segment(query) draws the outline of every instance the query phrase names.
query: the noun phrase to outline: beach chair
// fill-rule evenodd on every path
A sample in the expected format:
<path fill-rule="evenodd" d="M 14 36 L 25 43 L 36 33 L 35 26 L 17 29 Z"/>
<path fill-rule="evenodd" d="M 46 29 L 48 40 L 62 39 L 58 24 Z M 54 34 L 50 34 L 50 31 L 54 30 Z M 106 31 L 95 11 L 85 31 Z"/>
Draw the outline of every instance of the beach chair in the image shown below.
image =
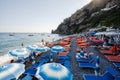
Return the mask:
<path fill-rule="evenodd" d="M 114 79 L 116 80 L 120 80 L 120 76 L 119 76 Z"/>
<path fill-rule="evenodd" d="M 70 61 L 69 60 L 65 60 L 64 65 L 64 66 L 70 70 Z"/>
<path fill-rule="evenodd" d="M 61 59 L 63 60 L 67 60 L 71 59 L 67 56 L 58 56 L 58 59 L 61 60 Z"/>
<path fill-rule="evenodd" d="M 114 56 L 112 56 L 108 55 L 110 56 L 105 56 L 109 61 L 116 62 L 120 62 L 120 55 Z"/>
<path fill-rule="evenodd" d="M 114 62 L 113 65 L 118 68 L 120 68 L 120 62 Z"/>
<path fill-rule="evenodd" d="M 32 80 L 33 77 L 31 75 L 27 75 L 21 79 L 18 80 Z"/>
<path fill-rule="evenodd" d="M 116 55 L 117 53 L 117 46 L 115 45 L 108 50 L 102 49 L 104 50 L 100 50 L 100 52 L 106 55 Z"/>
<path fill-rule="evenodd" d="M 58 62 L 59 63 L 63 65 L 64 65 L 65 60 L 63 59 L 59 59 Z"/>
<path fill-rule="evenodd" d="M 38 60 L 40 66 L 48 62 L 50 60 L 47 58 L 43 58 Z"/>
<path fill-rule="evenodd" d="M 31 68 L 27 68 L 24 73 L 25 74 L 31 75 L 35 75 L 37 70 L 38 69 L 34 68 L 30 67 Z"/>
<path fill-rule="evenodd" d="M 94 63 L 79 63 L 79 67 L 86 68 L 96 68 L 96 61 L 92 62 Z"/>
<path fill-rule="evenodd" d="M 85 74 L 83 76 L 84 80 L 120 80 L 120 72 L 116 71 L 116 70 L 109 66 L 106 66 L 104 67 L 106 71 L 103 75 L 95 76 L 97 75 Z"/>
<path fill-rule="evenodd" d="M 102 75 L 97 76 L 93 74 L 83 74 L 83 76 L 84 80 L 115 80 L 115 77 L 111 74 L 108 72 L 107 72 Z"/>
<path fill-rule="evenodd" d="M 119 75 L 120 77 L 120 72 L 116 71 L 116 70 L 109 66 L 105 66 L 105 68 L 104 66 L 105 70 L 109 72 L 110 74 L 115 75 Z"/>
<path fill-rule="evenodd" d="M 31 66 L 32 68 L 36 68 L 40 65 L 38 64 L 32 64 Z"/>
<path fill-rule="evenodd" d="M 92 57 L 87 57 L 89 58 L 76 58 L 78 62 L 89 63 L 90 63 L 96 59 Z"/>

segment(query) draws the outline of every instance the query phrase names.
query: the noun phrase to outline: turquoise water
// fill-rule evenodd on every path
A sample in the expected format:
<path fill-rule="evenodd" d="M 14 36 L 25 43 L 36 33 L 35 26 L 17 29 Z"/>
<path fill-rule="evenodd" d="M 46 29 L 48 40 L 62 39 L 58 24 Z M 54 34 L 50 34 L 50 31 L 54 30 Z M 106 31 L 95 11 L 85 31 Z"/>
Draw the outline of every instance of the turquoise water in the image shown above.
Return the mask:
<path fill-rule="evenodd" d="M 0 33 L 0 54 L 6 54 L 9 50 L 16 49 L 17 47 L 17 49 L 21 48 L 21 43 L 23 43 L 25 47 L 27 45 L 32 45 L 38 42 L 41 42 L 42 38 L 44 41 L 50 41 L 50 42 L 54 40 L 60 39 L 60 36 L 56 34 L 42 33 L 33 33 L 35 34 L 31 33 L 33 36 L 27 36 L 31 34 L 30 33 Z M 10 36 L 10 34 L 14 35 L 12 36 Z"/>

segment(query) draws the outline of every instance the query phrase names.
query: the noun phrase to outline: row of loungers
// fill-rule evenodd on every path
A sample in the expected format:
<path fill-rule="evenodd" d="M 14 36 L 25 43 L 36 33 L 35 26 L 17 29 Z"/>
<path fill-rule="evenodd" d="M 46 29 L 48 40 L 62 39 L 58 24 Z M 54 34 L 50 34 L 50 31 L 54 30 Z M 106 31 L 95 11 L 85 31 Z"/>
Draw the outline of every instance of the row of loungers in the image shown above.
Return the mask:
<path fill-rule="evenodd" d="M 106 71 L 103 75 L 99 75 L 97 76 L 93 74 L 83 74 L 83 76 L 84 80 L 120 80 L 120 73 L 112 68 L 107 66 L 106 68 L 105 66 Z M 95 69 L 96 67 L 96 61 L 95 57 L 88 56 L 90 57 L 86 58 L 76 57 L 76 59 L 79 63 L 79 67 L 86 68 L 91 68 Z M 118 75 L 119 75 L 119 76 L 118 77 Z"/>
<path fill-rule="evenodd" d="M 84 80 L 120 80 L 120 73 L 119 72 L 115 70 L 111 67 L 106 66 L 105 68 L 106 72 L 105 73 L 101 75 L 87 74 L 83 74 L 83 76 Z"/>
<path fill-rule="evenodd" d="M 81 56 L 76 54 L 76 59 L 79 63 L 79 67 L 86 68 L 93 68 L 93 70 L 96 66 L 96 63 L 95 58 L 90 55 L 88 55 L 88 58 L 81 57 Z M 85 37 L 83 38 L 84 37 L 80 37 L 76 38 L 76 40 L 79 48 L 80 47 L 84 48 L 84 51 L 87 52 L 86 46 L 89 46 L 87 45 L 81 45 L 83 44 L 87 44 L 86 39 L 85 41 Z M 80 51 L 77 47 L 77 52 L 80 52 Z M 78 54 L 79 54 L 80 53 L 78 53 Z"/>
<path fill-rule="evenodd" d="M 103 50 L 101 48 L 100 52 L 103 54 L 104 54 L 105 57 L 111 62 L 112 62 L 114 63 L 112 64 L 118 68 L 120 68 L 120 54 L 118 50 L 117 49 L 116 43 L 115 45 L 110 48 L 111 49 Z"/>

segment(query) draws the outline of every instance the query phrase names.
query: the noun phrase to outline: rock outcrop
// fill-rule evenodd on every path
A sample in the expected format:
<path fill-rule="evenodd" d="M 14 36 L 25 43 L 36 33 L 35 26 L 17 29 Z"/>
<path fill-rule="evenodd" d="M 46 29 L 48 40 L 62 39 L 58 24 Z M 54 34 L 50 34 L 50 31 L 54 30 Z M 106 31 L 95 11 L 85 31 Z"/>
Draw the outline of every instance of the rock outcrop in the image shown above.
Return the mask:
<path fill-rule="evenodd" d="M 98 25 L 111 26 L 111 25 L 115 28 L 119 28 L 120 24 L 120 0 L 92 0 L 91 2 L 79 10 L 77 10 L 73 15 L 72 13 L 71 17 L 64 19 L 64 21 L 59 25 L 57 29 L 53 31 L 53 33 L 62 34 L 70 34 L 79 33 L 84 31 L 88 31 L 91 28 L 97 27 Z"/>

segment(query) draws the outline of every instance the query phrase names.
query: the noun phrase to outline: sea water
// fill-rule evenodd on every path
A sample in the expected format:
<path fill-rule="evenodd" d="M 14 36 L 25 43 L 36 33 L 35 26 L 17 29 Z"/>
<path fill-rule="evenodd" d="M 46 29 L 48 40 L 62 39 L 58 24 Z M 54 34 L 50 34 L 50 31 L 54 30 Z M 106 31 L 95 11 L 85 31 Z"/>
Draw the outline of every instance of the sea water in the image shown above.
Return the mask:
<path fill-rule="evenodd" d="M 21 45 L 23 42 L 24 46 L 29 45 L 34 45 L 34 44 L 42 41 L 43 40 L 49 42 L 53 42 L 51 41 L 56 40 L 60 38 L 60 36 L 56 34 L 44 33 L 0 33 L 0 55 L 7 54 L 9 50 L 17 49 L 21 48 Z"/>
<path fill-rule="evenodd" d="M 42 33 L 0 33 L 0 66 L 10 63 L 10 61 L 14 59 L 15 61 L 15 57 L 13 57 L 8 54 L 9 50 L 17 49 L 21 49 L 22 47 L 22 43 L 24 46 L 24 47 L 28 45 L 33 45 L 42 41 L 46 42 L 50 42 L 58 40 L 62 38 L 61 36 L 60 38 L 60 36 L 56 34 Z"/>

